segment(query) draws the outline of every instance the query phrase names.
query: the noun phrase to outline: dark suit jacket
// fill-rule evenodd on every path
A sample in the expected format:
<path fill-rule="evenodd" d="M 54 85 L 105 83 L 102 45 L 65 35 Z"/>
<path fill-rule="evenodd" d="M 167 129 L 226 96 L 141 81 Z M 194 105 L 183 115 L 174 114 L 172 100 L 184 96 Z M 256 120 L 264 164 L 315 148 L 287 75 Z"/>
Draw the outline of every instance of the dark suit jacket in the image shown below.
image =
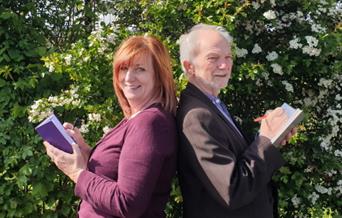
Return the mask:
<path fill-rule="evenodd" d="M 270 183 L 273 172 L 284 164 L 278 149 L 273 146 L 268 139 L 257 137 L 253 142 L 249 143 L 246 137 L 240 135 L 225 118 L 205 94 L 189 82 L 187 88 L 182 92 L 177 113 L 177 123 L 180 136 L 179 163 L 178 167 L 180 183 L 184 201 L 184 218 L 269 218 L 273 217 L 273 204 L 272 189 Z"/>

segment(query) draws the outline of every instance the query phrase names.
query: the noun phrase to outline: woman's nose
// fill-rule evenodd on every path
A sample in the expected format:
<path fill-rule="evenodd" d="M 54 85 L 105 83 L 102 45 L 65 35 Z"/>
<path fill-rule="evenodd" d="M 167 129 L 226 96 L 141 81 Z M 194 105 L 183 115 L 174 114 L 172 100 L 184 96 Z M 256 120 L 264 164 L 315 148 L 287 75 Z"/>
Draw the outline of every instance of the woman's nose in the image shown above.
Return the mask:
<path fill-rule="evenodd" d="M 131 81 L 135 79 L 133 78 L 135 78 L 133 69 L 128 69 L 125 76 L 125 81 Z"/>

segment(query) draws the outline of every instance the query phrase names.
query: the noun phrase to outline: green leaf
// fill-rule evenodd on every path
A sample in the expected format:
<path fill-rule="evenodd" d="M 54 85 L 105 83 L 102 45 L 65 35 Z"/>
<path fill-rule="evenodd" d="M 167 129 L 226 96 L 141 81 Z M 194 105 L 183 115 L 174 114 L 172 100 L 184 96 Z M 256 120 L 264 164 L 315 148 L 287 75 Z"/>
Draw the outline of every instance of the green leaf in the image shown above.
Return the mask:
<path fill-rule="evenodd" d="M 19 103 L 15 103 L 15 104 L 12 109 L 11 111 L 11 115 L 15 118 L 17 118 L 24 117 L 26 114 L 26 106 L 21 106 L 17 104 Z"/>
<path fill-rule="evenodd" d="M 15 49 L 9 49 L 8 52 L 9 57 L 13 60 L 17 62 L 19 62 L 24 59 L 24 57 L 19 50 Z"/>
<path fill-rule="evenodd" d="M 34 184 L 32 188 L 32 195 L 36 197 L 37 198 L 46 198 L 44 197 L 48 196 L 48 191 L 46 187 L 43 183 L 36 183 L 38 184 Z"/>

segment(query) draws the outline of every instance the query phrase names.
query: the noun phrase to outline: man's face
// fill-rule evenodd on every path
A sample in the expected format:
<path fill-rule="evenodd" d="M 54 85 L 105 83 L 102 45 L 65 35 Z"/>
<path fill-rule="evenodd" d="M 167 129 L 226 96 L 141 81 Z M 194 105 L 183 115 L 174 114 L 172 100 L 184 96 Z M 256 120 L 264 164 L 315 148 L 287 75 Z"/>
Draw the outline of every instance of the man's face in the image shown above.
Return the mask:
<path fill-rule="evenodd" d="M 198 42 L 197 54 L 194 54 L 192 60 L 190 64 L 192 69 L 189 71 L 188 69 L 189 80 L 200 89 L 205 92 L 213 95 L 217 96 L 220 90 L 225 87 L 228 83 L 231 73 L 233 62 L 232 60 L 231 49 L 226 39 L 218 33 L 212 30 L 199 30 L 198 35 Z"/>

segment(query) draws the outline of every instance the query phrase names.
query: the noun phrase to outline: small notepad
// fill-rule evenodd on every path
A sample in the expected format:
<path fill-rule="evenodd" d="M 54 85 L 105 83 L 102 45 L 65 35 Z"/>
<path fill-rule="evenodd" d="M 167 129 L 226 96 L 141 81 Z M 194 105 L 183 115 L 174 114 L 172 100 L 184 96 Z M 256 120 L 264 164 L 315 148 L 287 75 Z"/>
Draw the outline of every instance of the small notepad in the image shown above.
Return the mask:
<path fill-rule="evenodd" d="M 279 144 L 289 132 L 303 120 L 304 116 L 304 114 L 302 110 L 298 109 L 292 107 L 286 103 L 283 103 L 283 105 L 281 107 L 287 114 L 289 118 L 279 131 L 276 136 L 274 136 L 271 140 L 272 144 L 276 145 L 280 145 Z"/>
<path fill-rule="evenodd" d="M 49 142 L 52 145 L 59 149 L 69 153 L 73 153 L 73 150 L 71 144 L 75 143 L 75 141 L 68 135 L 63 126 L 56 116 L 52 114 L 38 125 L 35 129 L 38 133 L 44 140 Z"/>

